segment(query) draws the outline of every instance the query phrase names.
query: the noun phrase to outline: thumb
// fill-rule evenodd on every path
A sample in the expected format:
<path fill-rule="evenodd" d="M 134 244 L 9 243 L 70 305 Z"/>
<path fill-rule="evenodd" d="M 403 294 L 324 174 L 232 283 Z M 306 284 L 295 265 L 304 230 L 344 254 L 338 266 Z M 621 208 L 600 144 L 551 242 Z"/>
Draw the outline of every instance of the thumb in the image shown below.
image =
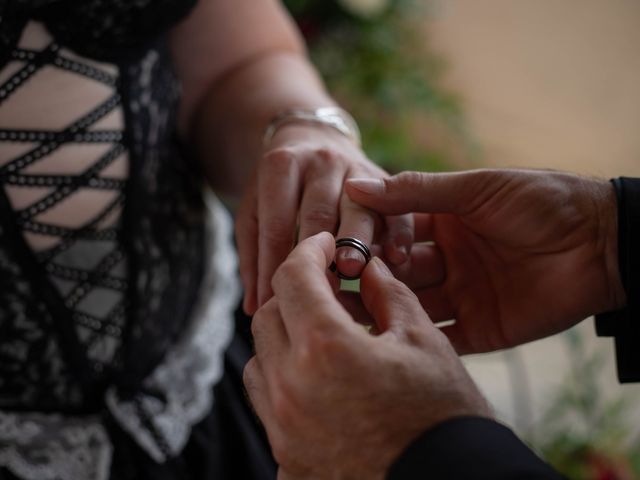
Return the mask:
<path fill-rule="evenodd" d="M 473 210 L 475 205 L 479 205 L 483 198 L 487 198 L 484 194 L 487 189 L 495 190 L 492 180 L 493 172 L 486 170 L 469 171 L 449 173 L 436 173 L 404 172 L 394 176 L 382 179 L 362 178 L 351 178 L 346 181 L 346 192 L 353 201 L 373 210 L 386 215 L 396 215 L 415 212 L 464 214 Z"/>
<path fill-rule="evenodd" d="M 379 331 L 384 332 L 390 330 L 396 333 L 403 333 L 408 325 L 431 324 L 430 320 L 414 293 L 404 284 L 395 278 L 388 268 L 379 258 L 375 257 L 366 267 L 361 277 L 360 289 L 363 305 L 373 318 Z"/>

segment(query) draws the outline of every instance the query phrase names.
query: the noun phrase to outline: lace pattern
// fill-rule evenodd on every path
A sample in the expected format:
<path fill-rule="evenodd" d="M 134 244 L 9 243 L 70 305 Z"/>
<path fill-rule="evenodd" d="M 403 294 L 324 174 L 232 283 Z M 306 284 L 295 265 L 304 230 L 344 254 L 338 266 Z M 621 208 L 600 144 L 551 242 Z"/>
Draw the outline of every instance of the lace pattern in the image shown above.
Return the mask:
<path fill-rule="evenodd" d="M 0 303 L 0 329 L 7 333 L 0 338 L 0 355 L 9 355 L 9 362 L 0 367 L 6 375 L 0 380 L 0 406 L 41 411 L 47 408 L 68 411 L 74 408 L 100 410 L 106 387 L 116 386 L 121 397 L 133 395 L 179 337 L 191 315 L 203 273 L 204 213 L 202 182 L 197 166 L 186 159 L 175 136 L 175 118 L 180 89 L 173 71 L 167 47 L 162 42 L 139 57 L 114 69 L 76 55 L 48 39 L 40 49 L 26 46 L 14 48 L 11 61 L 0 74 L 0 162 L 0 215 L 5 226 L 0 247 L 7 259 L 5 272 L 7 302 Z M 43 69 L 65 71 L 65 86 L 74 77 L 99 86 L 108 93 L 61 129 L 11 128 L 14 123 L 39 121 L 37 113 L 31 113 L 23 90 L 39 78 Z M 69 149 L 92 144 L 104 148 L 98 156 L 83 155 L 86 168 L 74 174 L 56 172 L 60 162 L 69 162 Z M 88 192 L 109 199 L 93 210 L 78 197 Z M 78 226 L 64 225 L 73 217 L 63 209 L 74 206 L 86 219 Z M 109 173 L 116 162 L 128 161 L 128 178 L 116 177 Z M 103 128 L 118 113 L 126 128 Z M 55 110 L 55 96 L 47 95 L 43 101 L 54 101 L 50 110 Z M 64 369 L 75 389 L 65 384 Z M 49 214 L 57 213 L 57 222 L 46 219 Z M 33 373 L 23 380 L 20 369 Z M 43 173 L 41 163 L 52 169 Z"/>
<path fill-rule="evenodd" d="M 5 467 L 18 477 L 25 480 L 70 480 L 74 479 L 105 480 L 109 478 L 112 449 L 106 432 L 96 418 L 72 417 L 64 417 L 57 415 L 25 414 L 8 414 L 0 411 L 0 465 Z"/>
<path fill-rule="evenodd" d="M 179 95 L 179 88 L 166 45 L 148 51 L 140 60 L 123 69 L 123 87 L 127 91 L 126 106 L 127 133 L 130 140 L 132 158 L 128 196 L 135 199 L 127 204 L 124 229 L 130 237 L 129 250 L 131 261 L 131 321 L 125 336 L 125 347 L 122 371 L 118 373 L 117 381 L 122 392 L 133 393 L 156 366 L 184 329 L 193 308 L 203 273 L 205 207 L 202 196 L 203 178 L 198 167 L 180 149 L 180 144 L 175 137 L 175 120 Z"/>
<path fill-rule="evenodd" d="M 22 478 L 106 479 L 112 446 L 96 414 L 107 404 L 115 418 L 151 456 L 160 462 L 182 450 L 192 427 L 211 407 L 211 386 L 222 373 L 222 352 L 231 334 L 232 311 L 236 301 L 235 259 L 228 239 L 229 221 L 216 205 L 208 231 L 214 241 L 210 246 L 204 232 L 207 211 L 202 196 L 202 175 L 188 160 L 174 134 L 180 90 L 163 35 L 192 7 L 196 0 L 0 0 L 0 104 L 5 106 L 47 67 L 110 89 L 111 95 L 58 129 L 9 124 L 0 126 L 0 144 L 7 147 L 0 162 L 0 288 L 0 463 Z M 41 214 L 68 200 L 80 187 L 115 193 L 111 203 L 78 228 L 45 221 Z M 79 174 L 32 173 L 51 152 L 54 156 L 71 144 L 102 144 L 108 148 Z M 39 47 L 17 44 L 24 29 L 34 19 L 42 21 L 54 39 Z M 48 189 L 47 193 L 18 206 L 9 190 L 34 188 Z M 117 179 L 105 174 L 124 153 L 129 158 L 129 177 Z M 125 127 L 102 129 L 97 127 L 119 111 Z M 205 249 L 218 248 L 211 265 L 204 265 Z M 39 249 L 28 238 L 48 238 L 51 244 Z M 103 68 L 96 60 L 112 60 L 117 69 Z"/>
<path fill-rule="evenodd" d="M 240 290 L 237 274 L 236 254 L 229 240 L 232 234 L 230 219 L 213 195 L 208 200 L 213 215 L 208 227 L 207 258 L 211 258 L 211 263 L 201 287 L 200 299 L 195 308 L 193 322 L 182 339 L 169 353 L 165 361 L 144 381 L 142 391 L 132 400 L 121 400 L 114 389 L 107 391 L 107 405 L 117 420 L 157 462 L 163 462 L 170 456 L 178 454 L 187 442 L 191 426 L 200 421 L 211 408 L 212 400 L 211 386 L 221 378 L 223 370 L 223 352 L 232 338 L 232 315 L 240 296 Z M 151 429 L 146 424 L 145 419 L 152 423 Z M 159 443 L 156 432 L 162 437 Z"/>
<path fill-rule="evenodd" d="M 0 409 L 17 405 L 29 406 L 38 403 L 42 410 L 55 409 L 64 400 L 65 405 L 72 408 L 81 404 L 83 398 L 82 390 L 69 370 L 67 357 L 61 350 L 54 334 L 53 321 L 46 305 L 40 301 L 30 282 L 24 268 L 16 259 L 20 257 L 6 237 L 9 233 L 7 227 L 0 224 Z"/>
<path fill-rule="evenodd" d="M 12 204 L 13 216 L 4 221 L 15 221 L 36 259 L 61 297 L 75 324 L 76 335 L 96 375 L 115 366 L 125 322 L 126 257 L 119 239 L 121 227 L 119 220 L 125 198 L 126 178 L 113 177 L 108 173 L 116 161 L 123 163 L 126 172 L 127 149 L 123 143 L 122 121 L 119 128 L 100 128 L 99 122 L 109 116 L 122 117 L 117 72 L 75 57 L 61 49 L 38 24 L 32 23 L 25 31 L 22 42 L 35 39 L 48 42 L 42 49 L 16 48 L 12 51 L 12 60 L 2 72 L 16 70 L 0 87 L 0 104 L 4 110 L 0 117 L 0 180 Z M 22 122 L 12 116 L 19 109 L 37 125 L 43 123 L 37 112 L 59 100 L 43 98 L 44 104 L 29 102 L 22 90 L 29 82 L 44 86 L 57 70 L 65 72 L 68 84 L 84 88 L 87 83 L 96 82 L 106 93 L 95 98 L 77 95 L 72 97 L 78 105 L 86 109 L 80 117 L 60 129 L 26 128 L 8 128 L 13 122 Z M 90 145 L 100 153 L 94 159 L 88 154 L 74 159 L 85 167 L 74 174 L 60 173 L 61 163 L 50 160 L 64 148 L 68 158 L 81 145 Z M 11 155 L 16 146 L 26 147 Z M 63 96 L 70 93 L 68 89 L 58 93 Z M 83 223 L 73 217 L 88 218 Z M 100 197 L 100 202 L 86 200 Z"/>
<path fill-rule="evenodd" d="M 50 30 L 58 40 L 84 55 L 110 61 L 129 56 L 133 51 L 145 48 L 164 33 L 181 18 L 185 16 L 195 4 L 197 0 L 71 0 L 0 0 L 0 67 L 6 59 L 5 53 L 10 51 L 17 41 L 27 20 L 35 18 L 46 22 Z"/>
<path fill-rule="evenodd" d="M 192 427 L 210 411 L 212 403 L 212 387 L 221 377 L 223 370 L 223 353 L 231 338 L 233 329 L 233 312 L 240 293 L 235 252 L 231 242 L 231 223 L 228 214 L 214 197 L 209 196 L 210 215 L 207 227 L 209 264 L 191 324 L 178 344 L 170 351 L 165 360 L 144 382 L 145 387 L 135 401 L 119 399 L 116 389 L 108 390 L 106 403 L 114 418 L 155 461 L 162 462 L 168 458 L 163 448 L 169 447 L 171 455 L 177 455 L 185 446 Z M 25 480 L 108 480 L 112 447 L 99 418 L 94 416 L 80 417 L 53 415 L 8 413 L 0 411 L 0 464 Z M 165 446 L 160 445 L 154 433 L 150 432 L 135 405 L 139 402 L 156 429 L 162 435 Z"/>

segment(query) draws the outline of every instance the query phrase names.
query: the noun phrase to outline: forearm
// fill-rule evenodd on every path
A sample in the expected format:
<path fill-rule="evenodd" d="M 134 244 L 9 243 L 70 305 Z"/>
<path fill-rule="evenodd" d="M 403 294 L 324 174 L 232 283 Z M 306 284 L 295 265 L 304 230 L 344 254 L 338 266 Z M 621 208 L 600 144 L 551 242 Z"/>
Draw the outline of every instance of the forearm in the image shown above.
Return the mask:
<path fill-rule="evenodd" d="M 204 167 L 208 180 L 217 191 L 227 195 L 236 195 L 241 192 L 252 166 L 262 153 L 262 135 L 267 124 L 279 112 L 293 108 L 315 108 L 334 104 L 326 92 L 319 77 L 302 52 L 288 51 L 272 51 L 248 61 L 229 72 L 209 88 L 194 116 L 189 135 L 190 141 Z"/>

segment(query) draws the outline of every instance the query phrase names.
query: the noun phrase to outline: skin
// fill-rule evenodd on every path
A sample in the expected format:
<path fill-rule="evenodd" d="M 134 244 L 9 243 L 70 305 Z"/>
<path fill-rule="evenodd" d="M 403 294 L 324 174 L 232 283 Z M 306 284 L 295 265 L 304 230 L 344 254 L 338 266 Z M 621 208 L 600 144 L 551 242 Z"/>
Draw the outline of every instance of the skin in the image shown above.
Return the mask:
<path fill-rule="evenodd" d="M 609 182 L 560 172 L 524 170 L 478 170 L 466 172 L 437 174 L 407 172 L 381 181 L 363 180 L 347 181 L 346 190 L 352 200 L 383 215 L 415 213 L 415 240 L 424 243 L 414 245 L 409 263 L 391 270 L 415 291 L 421 303 L 434 321 L 456 319 L 455 325 L 442 328 L 460 354 L 484 352 L 513 346 L 559 332 L 594 314 L 623 307 L 626 301 L 618 266 L 617 241 L 617 212 L 614 189 Z"/>
<path fill-rule="evenodd" d="M 303 241 L 280 267 L 273 280 L 274 297 L 256 313 L 252 327 L 257 355 L 246 366 L 244 381 L 251 400 L 268 433 L 280 470 L 279 479 L 316 479 L 383 478 L 387 469 L 413 438 L 441 421 L 463 415 L 492 416 L 488 406 L 463 368 L 453 346 L 463 354 L 504 348 L 564 329 L 590 314 L 624 306 L 626 301 L 617 262 L 617 224 L 615 198 L 609 182 L 556 172 L 505 170 L 486 170 L 444 174 L 406 173 L 380 181 L 368 179 L 347 181 L 346 190 L 353 200 L 386 216 L 415 211 L 415 237 L 420 243 L 413 246 L 410 260 L 393 273 L 376 257 L 364 268 L 358 302 L 339 303 L 336 280 L 325 271 L 335 252 L 332 236 L 320 234 Z M 455 325 L 438 330 L 433 320 L 456 319 Z M 358 323 L 371 323 L 373 333 L 367 332 Z"/>
<path fill-rule="evenodd" d="M 334 238 L 325 232 L 301 242 L 278 269 L 273 280 L 274 297 L 258 310 L 252 324 L 256 353 L 245 368 L 244 383 L 256 412 L 263 422 L 279 466 L 279 479 L 383 479 L 387 468 L 409 443 L 424 430 L 452 416 L 474 415 L 491 417 L 490 409 L 464 368 L 448 340 L 433 324 L 410 289 L 394 277 L 382 261 L 375 259 L 367 265 L 361 278 L 362 306 L 381 334 L 374 336 L 357 324 L 335 297 L 335 276 L 326 277 L 327 268 L 335 254 Z"/>
<path fill-rule="evenodd" d="M 271 281 L 273 274 L 297 241 L 321 231 L 329 231 L 340 236 L 354 236 L 369 244 L 373 242 L 378 216 L 354 203 L 343 192 L 344 180 L 353 177 L 386 177 L 385 173 L 369 161 L 361 150 L 334 129 L 319 125 L 295 124 L 281 128 L 267 146 L 262 146 L 262 135 L 270 120 L 280 112 L 295 108 L 311 109 L 335 105 L 307 59 L 303 43 L 283 7 L 276 0 L 201 0 L 189 17 L 172 31 L 171 46 L 184 92 L 180 114 L 180 131 L 202 162 L 210 184 L 222 195 L 233 196 L 243 193 L 236 217 L 236 236 L 240 260 L 240 272 L 245 289 L 244 310 L 251 314 L 272 296 Z M 404 262 L 412 242 L 413 229 L 411 215 L 389 218 L 382 224 L 389 232 L 385 241 L 389 258 L 398 263 Z M 346 249 L 337 256 L 338 268 L 348 275 L 357 275 L 364 266 L 363 259 Z"/>

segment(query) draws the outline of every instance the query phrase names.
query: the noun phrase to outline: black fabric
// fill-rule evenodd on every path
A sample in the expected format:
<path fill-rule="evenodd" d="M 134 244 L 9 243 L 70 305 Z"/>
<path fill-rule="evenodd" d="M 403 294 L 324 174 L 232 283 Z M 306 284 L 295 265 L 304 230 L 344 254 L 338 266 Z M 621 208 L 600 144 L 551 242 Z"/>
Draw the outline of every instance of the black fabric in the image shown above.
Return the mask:
<path fill-rule="evenodd" d="M 617 368 L 619 381 L 623 383 L 640 381 L 640 350 L 638 346 L 640 342 L 640 179 L 623 177 L 612 180 L 616 193 L 618 205 L 618 240 L 619 266 L 622 282 L 625 289 L 627 300 L 627 305 L 624 309 L 613 312 L 608 312 L 596 316 L 596 333 L 601 336 L 613 336 L 616 349 Z"/>
<path fill-rule="evenodd" d="M 120 106 L 120 98 L 115 89 L 117 80 L 109 73 L 63 55 L 58 45 L 53 42 L 40 52 L 16 48 L 11 53 L 11 59 L 21 63 L 21 69 L 0 87 L 0 103 L 8 100 L 28 79 L 44 68 L 61 68 L 69 74 L 76 74 L 110 89 L 114 93 L 61 130 L 0 129 L 0 148 L 4 142 L 30 143 L 36 147 L 0 166 L 0 186 L 7 188 L 49 188 L 50 192 L 27 207 L 13 209 L 4 192 L 0 192 L 0 215 L 7 227 L 0 248 L 12 249 L 12 257 L 22 264 L 32 288 L 37 291 L 44 308 L 50 311 L 51 321 L 39 323 L 39 330 L 47 336 L 60 338 L 65 363 L 70 366 L 83 392 L 82 407 L 100 409 L 102 392 L 118 351 L 109 359 L 102 355 L 100 359 L 86 355 L 108 335 L 117 338 L 125 321 L 124 293 L 127 289 L 127 279 L 111 275 L 111 271 L 124 259 L 121 242 L 113 241 L 110 249 L 96 259 L 96 264 L 68 265 L 61 260 L 77 242 L 108 242 L 120 234 L 119 228 L 94 228 L 124 202 L 124 191 L 127 181 L 100 177 L 101 172 L 126 151 L 120 131 L 96 131 L 89 128 Z M 30 397 L 37 389 L 48 391 L 42 381 L 62 384 L 62 377 L 42 375 L 49 369 L 51 356 L 44 355 L 36 343 L 25 341 L 36 329 L 21 328 L 21 320 L 5 318 L 1 326 L 13 329 L 13 333 L 1 336 L 0 349 L 5 354 L 0 381 L 0 407 L 31 409 L 35 405 Z M 73 196 L 80 189 L 114 192 L 115 199 L 80 228 L 70 228 L 38 220 L 39 216 Z M 106 153 L 96 157 L 94 163 L 77 175 L 41 175 L 30 173 L 29 169 L 62 146 L 81 142 L 85 144 L 110 146 Z M 78 307 L 96 288 L 119 294 L 119 299 L 105 314 L 95 316 Z M 55 237 L 58 241 L 57 245 L 33 253 L 22 237 L 27 233 Z M 5 382 L 16 382 L 15 374 L 3 373 L 17 365 L 30 374 L 18 378 L 21 388 L 9 394 Z M 79 408 L 77 395 L 70 396 L 68 390 L 64 394 L 66 406 Z M 40 412 L 52 409 L 47 400 L 41 397 L 37 403 Z M 7 299 L 12 287 L 7 286 L 0 291 L 0 298 Z M 13 349 L 14 355 L 6 355 L 13 350 L 5 346 L 23 343 L 23 350 Z M 77 334 L 80 329 L 88 329 L 92 333 L 83 336 L 80 342 Z M 14 273 L 10 279 L 18 285 L 22 279 Z M 14 318 L 19 308 L 14 302 Z M 0 272 L 5 269 L 0 261 Z"/>
<path fill-rule="evenodd" d="M 194 426 L 187 445 L 180 455 L 163 464 L 155 463 L 111 417 L 105 414 L 104 422 L 114 447 L 111 475 L 112 480 L 276 480 L 277 467 L 263 430 L 247 401 L 242 381 L 242 372 L 252 353 L 249 329 L 250 321 L 239 309 L 236 315 L 236 334 L 225 355 L 225 373 L 222 379 L 214 388 L 214 404 L 211 412 L 201 422 Z M 17 480 L 14 475 L 0 467 L 0 480 Z"/>
<path fill-rule="evenodd" d="M 29 19 L 36 19 L 45 23 L 57 40 L 83 55 L 101 60 L 116 62 L 137 55 L 165 34 L 167 30 L 185 16 L 196 4 L 197 0 L 57 0 L 0 0 L 0 67 L 8 60 L 8 53 L 15 47 L 24 26 Z"/>
<path fill-rule="evenodd" d="M 264 432 L 246 399 L 242 382 L 242 373 L 244 366 L 252 354 L 247 333 L 249 319 L 238 311 L 237 318 L 237 333 L 226 353 L 224 378 L 214 387 L 214 404 L 212 412 L 201 422 L 194 427 L 188 444 L 179 456 L 162 465 L 155 463 L 127 434 L 123 433 L 115 423 L 109 422 L 110 431 L 115 449 L 111 480 L 209 480 L 213 479 L 228 480 L 275 480 L 277 468 Z"/>
<path fill-rule="evenodd" d="M 461 417 L 446 421 L 427 431 L 416 440 L 411 445 L 395 463 L 391 468 L 387 476 L 387 480 L 443 480 L 447 479 L 502 480 L 558 480 L 563 478 L 529 449 L 510 429 L 492 420 L 478 417 Z"/>
<path fill-rule="evenodd" d="M 175 130 L 180 88 L 165 37 L 168 28 L 183 18 L 196 1 L 190 0 L 90 0 L 81 2 L 62 0 L 0 0 L 0 48 L 7 62 L 20 63 L 20 68 L 0 85 L 0 105 L 11 98 L 41 67 L 61 69 L 112 90 L 110 97 L 60 130 L 27 130 L 24 125 L 0 129 L 0 148 L 4 142 L 34 146 L 0 166 L 0 187 L 27 187 L 31 185 L 52 187 L 54 193 L 23 210 L 13 210 L 4 188 L 0 188 L 0 317 L 0 408 L 11 410 L 50 411 L 75 413 L 100 412 L 105 388 L 117 385 L 122 399 L 139 391 L 143 378 L 156 367 L 188 323 L 203 274 L 205 208 L 201 193 L 203 177 L 194 162 L 185 157 Z M 116 191 L 116 200 L 98 216 L 75 230 L 33 220 L 36 216 L 79 189 L 88 187 Z M 29 167 L 69 144 L 108 144 L 112 149 L 84 174 L 39 176 L 28 173 Z M 75 308 L 94 288 L 116 292 L 123 298 L 105 315 L 88 315 Z M 18 48 L 17 41 L 29 20 L 42 20 L 55 39 L 41 51 Z M 72 268 L 61 259 L 82 243 L 96 252 L 110 241 L 109 249 L 99 263 Z M 129 157 L 129 180 L 116 182 L 98 175 L 119 153 Z M 23 236 L 24 232 L 53 235 L 63 239 L 55 247 L 33 254 Z M 125 119 L 124 129 L 90 130 L 91 125 L 120 107 Z M 92 59 L 110 57 L 119 69 L 116 75 L 66 53 L 68 49 L 87 54 Z M 113 229 L 96 227 L 112 206 L 124 206 L 121 221 Z M 70 294 L 61 291 L 57 279 L 76 282 Z"/>

